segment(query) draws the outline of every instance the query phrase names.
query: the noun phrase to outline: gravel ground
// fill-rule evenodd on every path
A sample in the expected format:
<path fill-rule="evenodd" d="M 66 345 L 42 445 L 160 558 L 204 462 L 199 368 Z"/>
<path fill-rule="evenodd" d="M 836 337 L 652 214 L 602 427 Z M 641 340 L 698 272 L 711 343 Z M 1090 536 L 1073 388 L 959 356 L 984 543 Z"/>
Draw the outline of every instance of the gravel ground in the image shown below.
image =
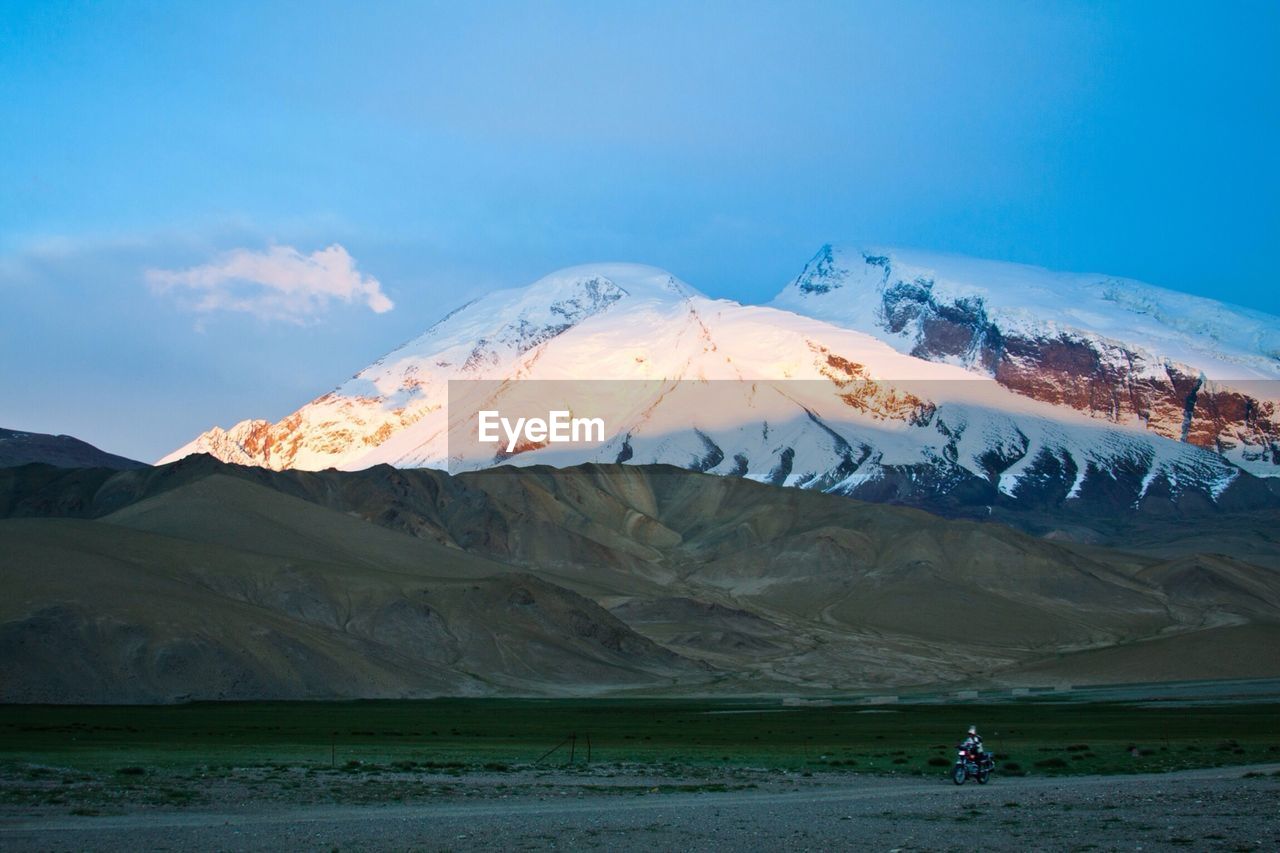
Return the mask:
<path fill-rule="evenodd" d="M 506 775 L 497 785 L 472 777 L 436 796 L 401 804 L 286 803 L 214 786 L 209 801 L 181 808 L 114 802 L 115 813 L 73 815 L 62 809 L 7 805 L 0 810 L 0 850 L 271 850 L 294 849 L 353 850 L 561 850 L 565 849 L 828 850 L 832 849 L 909 850 L 1280 850 L 1280 766 L 1189 771 L 1165 775 L 1050 778 L 995 778 L 988 786 L 954 786 L 943 780 L 849 776 L 824 778 L 730 777 L 722 790 L 709 790 L 706 778 L 689 785 L 667 778 L 646 789 L 635 776 L 605 786 L 590 777 L 540 774 L 523 780 Z"/>

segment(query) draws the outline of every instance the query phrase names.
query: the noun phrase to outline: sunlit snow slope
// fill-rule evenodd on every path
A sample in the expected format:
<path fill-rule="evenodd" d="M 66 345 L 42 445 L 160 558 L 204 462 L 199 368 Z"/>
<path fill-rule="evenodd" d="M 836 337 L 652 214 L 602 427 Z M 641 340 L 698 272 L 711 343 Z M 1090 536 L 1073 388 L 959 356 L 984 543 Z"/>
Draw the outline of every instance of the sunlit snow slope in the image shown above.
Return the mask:
<path fill-rule="evenodd" d="M 823 246 L 771 305 L 875 335 L 903 353 L 976 371 L 1023 395 L 1081 411 L 1110 422 L 1139 424 L 1161 435 L 1213 449 L 1256 475 L 1275 476 L 1280 458 L 1280 423 L 1275 412 L 1280 392 L 1280 317 L 1112 276 L 1055 272 L 1029 266 L 885 248 L 846 249 Z"/>
<path fill-rule="evenodd" d="M 563 270 L 521 289 L 493 292 L 454 311 L 424 333 L 278 423 L 248 420 L 225 430 L 214 428 L 161 461 L 203 451 L 226 461 L 280 469 L 363 468 L 373 465 L 479 467 L 498 463 L 655 462 L 883 500 L 949 497 L 970 504 L 1006 499 L 1046 504 L 1068 501 L 1134 505 L 1146 499 L 1214 501 L 1239 482 L 1241 463 L 1267 476 L 1275 466 L 1252 446 L 1225 449 L 1228 458 L 1122 410 L 1108 417 L 1095 407 L 1075 404 L 1075 384 L 1097 380 L 1046 365 L 1041 382 L 1059 387 L 1058 397 L 1010 380 L 1010 347 L 986 357 L 982 343 L 959 346 L 963 331 L 939 338 L 925 308 L 969 303 L 964 295 L 911 280 L 926 295 L 908 321 L 899 324 L 884 294 L 896 291 L 874 255 L 843 256 L 826 249 L 772 307 L 710 299 L 660 269 L 607 263 Z M 611 430 L 606 443 L 569 452 L 558 446 L 533 446 L 483 459 L 449 460 L 447 406 L 449 379 L 490 380 L 634 380 L 598 400 Z M 1247 364 L 1254 377 L 1269 376 L 1266 353 L 1205 343 L 1206 335 L 1173 323 L 1185 362 L 1188 352 L 1219 353 L 1212 369 Z M 1069 310 L 1070 303 L 1022 313 L 1019 326 L 983 303 L 981 335 L 1034 338 L 1027 328 L 1065 329 L 1052 311 Z M 522 383 L 479 385 L 485 405 L 499 408 Z M 1154 348 L 1165 339 L 1151 331 L 1130 349 L 1174 362 Z M 1262 315 L 1252 315 L 1261 348 L 1274 332 Z M 1159 374 L 1145 362 L 1129 374 L 1155 382 Z M 1111 346 L 1114 323 L 1103 334 L 1075 338 Z M 944 337 L 950 350 L 935 352 Z"/>

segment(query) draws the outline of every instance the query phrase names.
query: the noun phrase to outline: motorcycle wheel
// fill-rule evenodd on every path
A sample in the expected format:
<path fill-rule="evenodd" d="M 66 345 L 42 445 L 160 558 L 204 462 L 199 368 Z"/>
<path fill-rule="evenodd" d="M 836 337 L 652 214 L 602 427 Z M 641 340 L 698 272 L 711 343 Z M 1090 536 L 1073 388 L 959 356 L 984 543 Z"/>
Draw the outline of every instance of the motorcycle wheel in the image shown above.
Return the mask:
<path fill-rule="evenodd" d="M 955 785 L 961 785 L 965 782 L 967 774 L 966 769 L 963 765 L 957 764 L 953 769 L 952 778 Z"/>
<path fill-rule="evenodd" d="M 976 776 L 978 783 L 985 785 L 989 780 L 990 774 L 990 770 L 985 768 L 979 770 Z"/>

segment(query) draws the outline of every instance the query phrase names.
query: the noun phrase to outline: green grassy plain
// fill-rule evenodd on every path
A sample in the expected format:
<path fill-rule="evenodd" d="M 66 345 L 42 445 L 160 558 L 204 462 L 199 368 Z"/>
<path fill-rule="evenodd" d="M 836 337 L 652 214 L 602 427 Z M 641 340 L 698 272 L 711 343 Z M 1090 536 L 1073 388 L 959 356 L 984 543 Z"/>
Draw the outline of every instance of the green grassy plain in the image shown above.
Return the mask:
<path fill-rule="evenodd" d="M 425 771 L 512 770 L 530 766 L 562 767 L 569 762 L 572 735 L 574 765 L 590 765 L 635 764 L 709 770 L 715 767 L 914 775 L 944 773 L 968 724 L 977 723 L 989 749 L 999 756 L 1001 773 L 1046 775 L 1147 772 L 1280 761 L 1280 703 L 1168 707 L 1114 703 L 1056 703 L 1029 701 L 997 704 L 797 707 L 729 700 L 536 700 L 444 699 L 427 701 L 204 703 L 175 706 L 0 706 L 0 763 L 9 767 L 48 766 L 118 773 L 266 766 L 421 769 Z"/>

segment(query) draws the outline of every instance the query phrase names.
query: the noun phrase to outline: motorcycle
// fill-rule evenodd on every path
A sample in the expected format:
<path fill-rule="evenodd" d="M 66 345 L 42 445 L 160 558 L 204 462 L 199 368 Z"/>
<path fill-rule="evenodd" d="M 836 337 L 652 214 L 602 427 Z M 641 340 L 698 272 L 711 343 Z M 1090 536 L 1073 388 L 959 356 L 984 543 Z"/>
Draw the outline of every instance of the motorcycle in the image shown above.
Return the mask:
<path fill-rule="evenodd" d="M 960 746 L 957 759 L 952 772 L 953 782 L 957 785 L 962 785 L 968 778 L 975 778 L 979 784 L 987 784 L 994 767 L 994 761 L 990 753 Z"/>

